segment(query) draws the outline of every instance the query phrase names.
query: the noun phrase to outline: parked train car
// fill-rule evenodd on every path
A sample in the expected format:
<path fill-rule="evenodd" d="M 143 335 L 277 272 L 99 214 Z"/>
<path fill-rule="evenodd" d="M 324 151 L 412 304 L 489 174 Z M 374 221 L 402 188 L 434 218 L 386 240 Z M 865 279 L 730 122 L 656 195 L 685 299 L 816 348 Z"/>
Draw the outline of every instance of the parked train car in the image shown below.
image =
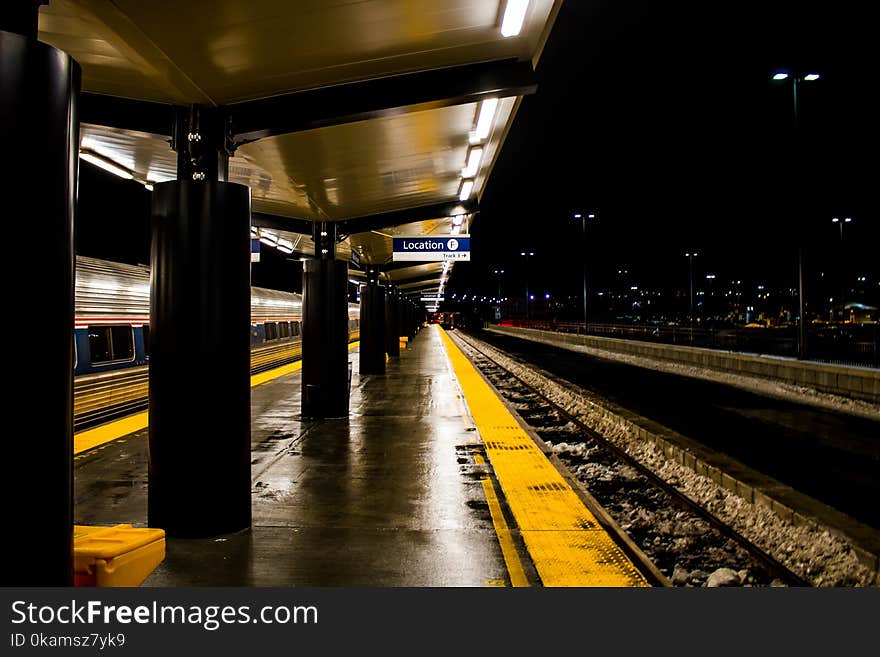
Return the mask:
<path fill-rule="evenodd" d="M 146 408 L 148 391 L 150 271 L 148 267 L 130 265 L 77 256 L 76 268 L 74 342 L 75 361 L 74 426 L 79 430 Z M 302 297 L 298 294 L 251 287 L 251 373 L 258 373 L 298 360 L 302 353 Z M 351 342 L 359 338 L 359 305 L 349 303 L 349 334 Z"/>

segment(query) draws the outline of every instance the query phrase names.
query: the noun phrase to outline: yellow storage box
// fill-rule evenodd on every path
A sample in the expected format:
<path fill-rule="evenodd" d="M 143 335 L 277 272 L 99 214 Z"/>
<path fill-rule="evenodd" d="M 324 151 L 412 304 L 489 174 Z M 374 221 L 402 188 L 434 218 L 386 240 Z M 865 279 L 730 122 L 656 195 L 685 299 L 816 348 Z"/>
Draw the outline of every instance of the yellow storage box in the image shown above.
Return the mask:
<path fill-rule="evenodd" d="M 165 558 L 165 530 L 149 528 L 134 528 L 126 523 L 112 527 L 96 526 L 74 526 L 74 586 L 132 587 L 140 585 Z"/>

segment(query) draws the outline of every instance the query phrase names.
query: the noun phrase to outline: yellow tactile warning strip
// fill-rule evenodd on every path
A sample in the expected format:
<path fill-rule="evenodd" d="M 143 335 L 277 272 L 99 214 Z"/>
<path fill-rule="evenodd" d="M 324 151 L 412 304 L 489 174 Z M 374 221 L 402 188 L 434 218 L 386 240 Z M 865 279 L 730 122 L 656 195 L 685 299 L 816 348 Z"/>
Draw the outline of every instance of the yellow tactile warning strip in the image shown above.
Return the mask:
<path fill-rule="evenodd" d="M 74 434 L 74 456 L 144 428 L 148 427 L 148 412 L 144 411 L 97 427 Z M 302 362 L 301 360 L 251 376 L 251 388 L 302 369 Z M 358 340 L 349 344 L 349 351 L 360 345 Z"/>
<path fill-rule="evenodd" d="M 493 469 L 512 513 L 522 534 L 525 544 L 544 586 L 553 587 L 571 586 L 576 587 L 596 586 L 619 587 L 649 586 L 645 579 L 600 525 L 575 492 L 545 456 L 449 336 L 438 326 L 448 355 Z"/>
<path fill-rule="evenodd" d="M 510 579 L 511 585 L 515 587 L 528 587 L 529 583 L 525 573 L 514 543 L 512 534 L 504 518 L 502 510 L 491 479 L 488 475 L 483 475 L 481 479 L 482 486 L 485 494 L 493 523 Z M 477 464 L 486 463 L 480 453 L 474 453 L 474 459 Z"/>

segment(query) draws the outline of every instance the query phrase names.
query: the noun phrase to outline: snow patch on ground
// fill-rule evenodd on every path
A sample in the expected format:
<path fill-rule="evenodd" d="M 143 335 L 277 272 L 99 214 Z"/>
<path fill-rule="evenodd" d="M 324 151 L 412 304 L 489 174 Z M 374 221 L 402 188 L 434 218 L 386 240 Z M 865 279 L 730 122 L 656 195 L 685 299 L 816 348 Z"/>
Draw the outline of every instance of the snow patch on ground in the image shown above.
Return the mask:
<path fill-rule="evenodd" d="M 880 406 L 869 402 L 823 392 L 807 387 L 763 378 L 723 372 L 707 368 L 659 360 L 646 357 L 619 353 L 607 350 L 551 340 L 537 335 L 533 336 L 525 332 L 517 333 L 498 332 L 503 335 L 511 335 L 582 353 L 599 358 L 621 362 L 643 368 L 726 384 L 764 395 L 851 414 L 874 420 L 880 420 Z"/>
<path fill-rule="evenodd" d="M 468 340 L 478 342 L 481 349 L 497 363 L 536 388 L 549 399 L 622 448 L 650 469 L 807 580 L 818 586 L 871 586 L 878 575 L 861 564 L 851 544 L 843 538 L 820 528 L 797 526 L 781 518 L 768 509 L 751 503 L 723 488 L 715 482 L 667 458 L 654 444 L 639 440 L 627 423 L 610 418 L 601 406 L 601 400 L 580 389 L 573 390 L 552 380 L 552 376 L 531 364 L 526 366 L 487 344 L 470 336 Z M 552 446 L 554 451 L 577 453 L 578 445 L 560 443 Z"/>

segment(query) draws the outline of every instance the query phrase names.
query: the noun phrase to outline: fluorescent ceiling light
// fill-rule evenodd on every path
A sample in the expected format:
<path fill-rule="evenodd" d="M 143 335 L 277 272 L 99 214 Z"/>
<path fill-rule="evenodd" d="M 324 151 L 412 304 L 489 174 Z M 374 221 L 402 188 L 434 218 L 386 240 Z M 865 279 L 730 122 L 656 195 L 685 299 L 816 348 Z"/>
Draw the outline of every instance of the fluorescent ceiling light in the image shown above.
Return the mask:
<path fill-rule="evenodd" d="M 88 152 L 80 152 L 80 157 L 85 160 L 106 171 L 125 179 L 133 179 L 133 175 L 126 169 L 109 160 Z"/>
<path fill-rule="evenodd" d="M 452 222 L 454 226 L 461 226 L 463 223 L 464 219 L 464 215 L 457 215 L 452 218 Z"/>
<path fill-rule="evenodd" d="M 502 21 L 501 30 L 502 37 L 509 37 L 516 36 L 521 32 L 528 4 L 528 0 L 507 0 L 506 6 Z"/>
<path fill-rule="evenodd" d="M 479 141 L 486 139 L 490 133 L 498 103 L 498 98 L 487 98 L 481 102 L 478 114 L 477 124 L 475 131 L 475 138 Z"/>
<path fill-rule="evenodd" d="M 474 147 L 469 150 L 467 158 L 466 166 L 462 169 L 461 174 L 463 178 L 471 178 L 475 176 L 479 170 L 479 168 L 483 152 L 483 147 Z"/>
<path fill-rule="evenodd" d="M 283 246 L 279 244 L 276 248 L 283 253 L 287 254 L 291 254 L 293 253 L 293 249 L 292 248 Z"/>
<path fill-rule="evenodd" d="M 277 242 L 278 248 L 280 249 L 282 248 L 293 249 L 293 245 L 292 241 L 283 238 L 279 238 Z"/>
<path fill-rule="evenodd" d="M 471 194 L 474 184 L 474 180 L 463 180 L 460 187 L 459 194 L 459 200 L 464 201 L 468 200 Z"/>
<path fill-rule="evenodd" d="M 278 236 L 275 234 L 267 231 L 261 230 L 260 233 L 260 241 L 263 243 L 273 247 L 277 246 L 278 240 Z"/>
<path fill-rule="evenodd" d="M 460 233 L 461 227 L 462 226 L 454 226 L 451 231 L 452 236 L 453 235 L 457 235 Z"/>
<path fill-rule="evenodd" d="M 775 74 L 774 74 L 772 79 L 777 80 L 784 80 L 788 78 L 788 73 L 784 72 L 779 72 Z"/>
<path fill-rule="evenodd" d="M 153 188 L 153 183 L 147 182 L 145 184 L 144 182 L 144 187 L 149 191 L 153 191 L 154 187 Z"/>
<path fill-rule="evenodd" d="M 807 81 L 814 81 L 820 78 L 820 74 L 816 73 L 809 73 L 804 76 L 804 80 Z"/>

